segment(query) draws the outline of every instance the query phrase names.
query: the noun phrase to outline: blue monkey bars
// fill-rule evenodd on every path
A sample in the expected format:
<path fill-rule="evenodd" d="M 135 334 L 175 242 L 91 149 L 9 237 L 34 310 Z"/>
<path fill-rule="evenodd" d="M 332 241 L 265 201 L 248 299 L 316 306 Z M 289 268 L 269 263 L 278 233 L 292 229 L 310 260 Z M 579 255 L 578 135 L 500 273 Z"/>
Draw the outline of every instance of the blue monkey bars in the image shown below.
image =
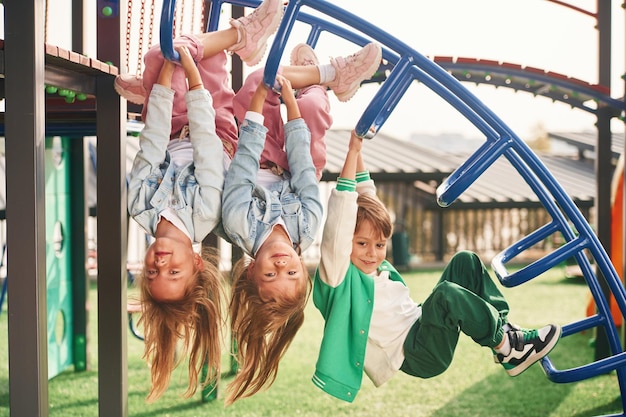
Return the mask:
<path fill-rule="evenodd" d="M 506 158 L 533 190 L 551 217 L 551 221 L 503 251 L 493 259 L 492 266 L 503 286 L 511 287 L 529 281 L 568 258 L 574 257 L 579 264 L 598 309 L 597 314 L 563 326 L 563 337 L 596 327 L 603 327 L 607 335 L 611 356 L 575 368 L 558 370 L 547 356 L 540 363 L 548 378 L 556 383 L 569 383 L 616 371 L 622 399 L 622 410 L 626 409 L 626 354 L 623 350 L 607 299 L 601 288 L 600 280 L 604 278 L 623 315 L 626 310 L 626 292 L 608 256 L 588 223 L 570 198 L 530 148 L 495 115 L 447 71 L 406 44 L 359 17 L 325 0 L 290 0 L 269 52 L 265 68 L 264 83 L 272 85 L 288 39 L 296 21 L 311 26 L 307 41 L 313 47 L 324 32 L 347 40 L 361 47 L 374 40 L 383 46 L 383 57 L 391 68 L 384 81 L 356 124 L 356 132 L 363 137 L 374 138 L 413 81 L 418 81 L 432 90 L 470 121 L 486 138 L 485 143 L 446 179 L 437 190 L 438 203 L 445 207 L 451 204 L 500 157 Z M 515 273 L 508 273 L 505 264 L 531 247 L 555 234 L 560 233 L 566 241 L 564 245 Z M 246 0 L 213 0 L 207 26 L 208 31 L 217 30 L 222 3 L 255 8 L 260 1 Z M 162 19 L 161 31 L 163 52 L 166 57 L 173 56 L 171 37 L 173 20 L 164 24 Z M 164 0 L 163 9 L 173 10 L 174 0 Z M 324 18 L 301 11 L 305 6 L 320 13 Z M 589 252 L 597 267 L 595 272 L 584 250 Z M 163 43 L 164 33 L 171 39 Z"/>

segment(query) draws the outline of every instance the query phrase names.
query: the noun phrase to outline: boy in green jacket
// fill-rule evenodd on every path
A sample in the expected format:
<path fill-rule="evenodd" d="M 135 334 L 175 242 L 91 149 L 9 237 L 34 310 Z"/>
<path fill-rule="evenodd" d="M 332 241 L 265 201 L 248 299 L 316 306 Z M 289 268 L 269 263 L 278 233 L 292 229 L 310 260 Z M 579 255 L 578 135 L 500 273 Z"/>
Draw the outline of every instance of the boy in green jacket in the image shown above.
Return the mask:
<path fill-rule="evenodd" d="M 345 401 L 352 402 L 360 388 L 364 371 L 377 387 L 390 379 L 397 370 L 422 378 L 433 377 L 445 371 L 451 363 L 460 332 L 470 336 L 477 344 L 491 348 L 496 362 L 501 364 L 509 375 L 516 376 L 550 352 L 560 338 L 561 330 L 559 325 L 550 324 L 535 330 L 523 329 L 508 322 L 509 305 L 476 254 L 466 251 L 459 252 L 451 260 L 429 297 L 421 304 L 416 304 L 410 297 L 409 291 L 397 270 L 385 259 L 388 240 L 392 233 L 392 222 L 387 209 L 376 196 L 376 189 L 366 170 L 361 154 L 362 141 L 353 130 L 344 165 L 335 189 L 331 193 L 321 247 L 321 259 L 315 275 L 313 301 L 326 321 L 313 383 L 326 392 Z"/>

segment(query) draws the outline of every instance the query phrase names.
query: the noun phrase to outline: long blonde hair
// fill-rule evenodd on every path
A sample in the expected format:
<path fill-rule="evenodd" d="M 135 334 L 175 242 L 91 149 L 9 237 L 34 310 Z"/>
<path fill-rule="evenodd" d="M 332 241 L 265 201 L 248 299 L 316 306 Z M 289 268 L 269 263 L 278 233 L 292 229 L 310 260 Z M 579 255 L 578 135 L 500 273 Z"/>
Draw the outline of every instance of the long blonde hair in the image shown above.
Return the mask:
<path fill-rule="evenodd" d="M 142 315 L 137 325 L 143 326 L 145 347 L 144 358 L 150 366 L 151 376 L 151 388 L 146 400 L 152 402 L 159 398 L 168 387 L 172 372 L 188 354 L 188 386 L 183 396 L 188 399 L 196 392 L 203 366 L 207 362 L 208 372 L 202 384 L 211 384 L 218 380 L 220 374 L 222 337 L 221 333 L 224 323 L 222 312 L 224 297 L 222 287 L 222 276 L 218 266 L 218 257 L 216 249 L 204 247 L 202 255 L 203 269 L 197 272 L 194 283 L 187 288 L 184 296 L 181 300 L 162 302 L 155 300 L 150 293 L 147 280 L 140 276 L 139 283 L 142 306 Z M 181 341 L 182 351 L 177 356 L 176 349 Z"/>
<path fill-rule="evenodd" d="M 312 289 L 312 283 L 305 265 L 301 258 L 304 277 L 301 289 L 295 297 L 285 296 L 269 301 L 263 301 L 259 294 L 257 284 L 249 278 L 251 260 L 244 257 L 235 264 L 232 274 L 233 279 L 230 306 L 230 318 L 235 350 L 233 354 L 237 359 L 239 371 L 228 387 L 225 402 L 227 406 L 242 398 L 250 397 L 262 389 L 272 385 L 277 375 L 280 360 L 284 355 L 304 320 L 304 311 Z"/>

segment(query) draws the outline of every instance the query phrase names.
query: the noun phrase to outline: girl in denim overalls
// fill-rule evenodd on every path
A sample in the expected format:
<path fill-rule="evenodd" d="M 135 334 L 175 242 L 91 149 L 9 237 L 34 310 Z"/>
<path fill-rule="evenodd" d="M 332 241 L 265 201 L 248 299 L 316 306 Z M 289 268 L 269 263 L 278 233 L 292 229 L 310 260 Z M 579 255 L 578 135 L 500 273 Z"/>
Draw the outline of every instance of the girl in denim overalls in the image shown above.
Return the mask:
<path fill-rule="evenodd" d="M 128 187 L 128 212 L 154 240 L 147 250 L 142 275 L 138 278 L 145 343 L 144 357 L 150 365 L 151 387 L 147 401 L 158 399 L 168 386 L 171 374 L 181 360 L 188 357 L 188 384 L 185 396 L 192 396 L 200 383 L 214 383 L 220 374 L 223 319 L 223 277 L 218 267 L 217 252 L 200 244 L 212 231 L 221 236 L 221 200 L 225 172 L 236 147 L 237 130 L 232 107 L 234 93 L 227 83 L 225 50 L 232 50 L 248 62 L 258 61 L 265 50 L 267 37 L 276 30 L 282 14 L 282 3 L 278 0 L 267 0 L 250 15 L 231 22 L 232 28 L 177 40 L 175 46 L 181 57 L 180 65 L 164 60 L 158 44 L 145 55 L 146 69 L 142 78 L 118 76 L 114 86 L 121 95 L 142 102 L 145 126 L 140 135 L 140 149 L 134 161 Z M 206 379 L 199 381 L 204 363 L 208 368 Z M 258 26 L 257 21 L 267 22 L 267 27 Z M 180 343 L 184 351 L 175 351 Z"/>

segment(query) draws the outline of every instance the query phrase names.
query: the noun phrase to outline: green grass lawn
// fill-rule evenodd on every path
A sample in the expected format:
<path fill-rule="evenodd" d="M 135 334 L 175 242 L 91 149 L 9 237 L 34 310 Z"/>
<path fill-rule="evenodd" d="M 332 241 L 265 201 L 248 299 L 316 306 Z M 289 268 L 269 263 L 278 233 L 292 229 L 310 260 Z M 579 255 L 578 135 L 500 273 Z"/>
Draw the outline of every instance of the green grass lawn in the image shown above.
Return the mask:
<path fill-rule="evenodd" d="M 452 366 L 443 375 L 427 380 L 413 378 L 399 372 L 386 384 L 376 389 L 364 375 L 363 387 L 354 402 L 350 404 L 337 400 L 318 389 L 311 382 L 324 320 L 310 302 L 308 308 L 306 321 L 283 361 L 276 381 L 270 389 L 251 398 L 242 400 L 227 408 L 223 406 L 224 388 L 229 381 L 228 377 L 222 379 L 217 401 L 202 403 L 198 392 L 192 399 L 181 399 L 180 394 L 184 391 L 186 375 L 183 369 L 177 371 L 166 394 L 155 403 L 147 404 L 144 400 L 149 385 L 149 371 L 142 359 L 142 342 L 128 334 L 128 414 L 133 417 L 250 416 L 329 416 L 390 417 L 396 416 L 463 417 L 489 417 L 512 416 L 519 417 L 594 416 L 622 412 L 621 398 L 615 373 L 571 384 L 554 384 L 547 379 L 537 364 L 516 378 L 509 377 L 499 365 L 493 363 L 489 349 L 478 346 L 462 334 Z M 583 281 L 564 277 L 562 270 L 555 268 L 542 276 L 515 288 L 503 290 L 511 305 L 510 320 L 525 327 L 541 326 L 549 322 L 566 324 L 584 317 L 588 291 Z M 93 309 L 90 315 L 90 371 L 76 373 L 70 370 L 52 379 L 49 384 L 50 416 L 77 417 L 98 416 L 96 293 L 92 288 L 90 303 Z M 565 369 L 585 364 L 592 360 L 594 352 L 589 343 L 593 335 L 589 332 L 567 337 L 560 341 L 550 356 L 558 369 Z M 9 416 L 7 337 L 7 315 L 5 309 L 0 316 L 0 406 L 0 416 Z M 439 276 L 439 271 L 417 271 L 404 275 L 416 301 L 424 300 Z M 228 368 L 229 358 L 224 354 L 224 366 Z"/>

